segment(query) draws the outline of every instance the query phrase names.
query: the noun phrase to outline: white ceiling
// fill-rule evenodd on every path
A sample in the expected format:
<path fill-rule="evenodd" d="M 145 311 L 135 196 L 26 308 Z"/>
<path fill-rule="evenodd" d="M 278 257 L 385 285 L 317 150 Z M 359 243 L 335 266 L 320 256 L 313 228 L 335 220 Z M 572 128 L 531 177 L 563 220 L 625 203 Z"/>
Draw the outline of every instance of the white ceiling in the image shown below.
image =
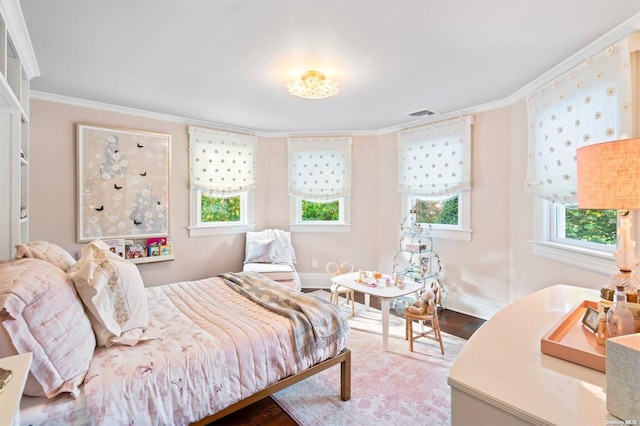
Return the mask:
<path fill-rule="evenodd" d="M 635 22 L 640 9 L 640 0 L 199 0 L 20 0 L 42 76 L 32 79 L 32 90 L 160 113 L 262 133 L 367 132 L 403 126 L 416 120 L 406 114 L 428 108 L 444 116 L 476 106 L 503 101 L 623 23 Z M 339 96 L 321 100 L 304 100 L 289 95 L 284 84 L 308 69 L 320 69 L 340 84 Z"/>

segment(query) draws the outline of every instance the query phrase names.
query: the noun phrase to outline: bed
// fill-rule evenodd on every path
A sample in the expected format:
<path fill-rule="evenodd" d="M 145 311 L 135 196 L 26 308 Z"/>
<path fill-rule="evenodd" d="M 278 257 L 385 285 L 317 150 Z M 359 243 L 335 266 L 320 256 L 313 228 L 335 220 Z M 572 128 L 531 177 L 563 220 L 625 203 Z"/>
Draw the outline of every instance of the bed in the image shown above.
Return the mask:
<path fill-rule="evenodd" d="M 32 344 L 34 361 L 25 391 L 37 396 L 22 396 L 20 413 L 21 424 L 46 424 L 82 425 L 89 424 L 206 424 L 325 369 L 340 364 L 340 399 L 350 399 L 350 353 L 347 347 L 348 323 L 339 310 L 325 301 L 291 290 L 255 273 L 230 273 L 197 281 L 187 281 L 136 290 L 146 302 L 146 325 L 142 328 L 134 312 L 122 317 L 122 305 L 112 305 L 119 330 L 107 321 L 99 322 L 100 307 L 96 300 L 96 288 L 110 288 L 109 279 L 99 286 L 101 278 L 118 278 L 120 283 L 137 274 L 124 263 L 114 269 L 104 268 L 104 257 L 112 264 L 123 262 L 94 247 L 93 255 L 84 249 L 80 262 L 94 263 L 92 286 L 82 286 L 77 275 L 85 275 L 87 267 L 74 265 L 53 266 L 37 254 L 0 263 L 0 325 L 0 351 L 13 344 L 16 353 L 28 348 L 29 339 L 15 339 L 15 322 L 21 308 L 23 323 L 46 307 L 61 306 L 60 298 L 74 299 L 86 317 L 84 321 L 76 306 L 57 309 L 37 325 L 27 325 L 38 346 L 44 337 L 56 342 L 45 362 L 36 362 L 43 349 Z M 121 295 L 130 306 L 136 304 L 127 287 Z M 34 384 L 42 385 L 43 396 L 32 390 Z M 88 292 L 93 295 L 94 306 L 86 302 Z M 117 299 L 112 284 L 110 300 Z M 35 298 L 34 288 L 45 289 Z M 70 357 L 74 359 L 68 366 L 62 362 Z M 42 331 L 42 324 L 47 324 L 47 334 Z M 61 327 L 70 321 L 72 329 Z"/>

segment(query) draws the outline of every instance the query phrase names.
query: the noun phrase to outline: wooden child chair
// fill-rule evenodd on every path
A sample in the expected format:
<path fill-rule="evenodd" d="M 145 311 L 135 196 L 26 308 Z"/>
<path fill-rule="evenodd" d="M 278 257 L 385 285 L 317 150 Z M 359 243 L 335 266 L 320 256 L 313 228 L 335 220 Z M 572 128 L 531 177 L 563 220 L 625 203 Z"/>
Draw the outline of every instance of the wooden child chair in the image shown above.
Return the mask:
<path fill-rule="evenodd" d="M 427 290 L 423 295 L 423 299 L 406 308 L 404 312 L 406 323 L 406 339 L 409 340 L 409 350 L 413 353 L 413 342 L 420 337 L 428 338 L 439 342 L 442 355 L 444 355 L 443 343 L 438 320 L 437 307 L 440 302 L 441 295 L 439 286 L 432 284 L 431 290 Z M 414 333 L 413 326 L 413 321 L 422 321 L 422 331 Z M 427 327 L 426 331 L 423 327 Z"/>
<path fill-rule="evenodd" d="M 345 287 L 332 282 L 330 298 L 330 302 L 334 303 L 339 306 L 350 301 L 352 313 L 353 317 L 355 314 L 355 305 L 354 290 Z M 337 276 L 352 272 L 355 270 L 354 266 L 350 261 L 346 261 L 339 265 L 335 262 L 328 262 L 325 268 L 327 273 L 331 277 Z M 345 295 L 345 301 L 341 304 L 339 300 L 341 294 Z"/>

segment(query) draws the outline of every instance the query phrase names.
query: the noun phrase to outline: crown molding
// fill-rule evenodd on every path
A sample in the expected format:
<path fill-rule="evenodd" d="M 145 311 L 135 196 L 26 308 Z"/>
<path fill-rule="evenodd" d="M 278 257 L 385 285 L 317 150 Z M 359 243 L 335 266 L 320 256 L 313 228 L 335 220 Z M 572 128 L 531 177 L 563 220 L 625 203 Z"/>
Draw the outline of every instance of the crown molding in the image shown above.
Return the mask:
<path fill-rule="evenodd" d="M 379 136 L 426 124 L 442 121 L 457 117 L 504 107 L 511 105 L 506 99 L 431 117 L 428 119 L 416 120 L 390 127 L 371 130 L 311 131 L 291 131 L 271 132 L 226 125 L 214 122 L 196 120 L 178 116 L 137 109 L 56 94 L 34 90 L 30 91 L 30 98 L 81 107 L 137 116 L 164 121 L 181 123 L 226 131 L 251 134 L 260 137 L 270 138 L 283 137 L 335 136 Z"/>
<path fill-rule="evenodd" d="M 34 90 L 30 90 L 30 98 L 35 99 L 81 107 L 131 115 L 163 121 L 174 122 L 226 131 L 250 134 L 260 137 L 282 137 L 325 136 L 342 136 L 346 135 L 355 136 L 367 136 L 380 134 L 376 131 L 293 131 L 271 132 L 229 125 L 208 121 L 192 119 L 185 117 L 143 110 L 111 104 Z"/>
<path fill-rule="evenodd" d="M 589 57 L 605 49 L 611 45 L 632 34 L 640 30 L 640 12 L 605 34 L 590 44 L 540 76 L 506 98 L 512 104 L 522 99 L 550 81 L 562 74 L 575 67 Z"/>
<path fill-rule="evenodd" d="M 100 110 L 142 117 L 157 120 L 171 122 L 182 123 L 190 125 L 213 128 L 219 130 L 257 135 L 257 132 L 253 129 L 232 126 L 200 120 L 191 119 L 184 117 L 143 110 L 111 104 L 56 94 L 34 90 L 30 90 L 30 98 L 80 107 Z"/>

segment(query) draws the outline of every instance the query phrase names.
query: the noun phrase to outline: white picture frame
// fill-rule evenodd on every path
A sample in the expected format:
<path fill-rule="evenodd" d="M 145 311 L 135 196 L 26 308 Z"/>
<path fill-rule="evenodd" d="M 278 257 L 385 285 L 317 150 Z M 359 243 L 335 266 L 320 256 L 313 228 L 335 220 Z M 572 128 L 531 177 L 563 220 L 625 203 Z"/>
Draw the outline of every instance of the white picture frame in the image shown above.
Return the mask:
<path fill-rule="evenodd" d="M 76 123 L 77 152 L 77 242 L 84 242 L 100 238 L 142 238 L 166 236 L 170 235 L 170 166 L 171 136 L 167 134 L 78 123 Z"/>

